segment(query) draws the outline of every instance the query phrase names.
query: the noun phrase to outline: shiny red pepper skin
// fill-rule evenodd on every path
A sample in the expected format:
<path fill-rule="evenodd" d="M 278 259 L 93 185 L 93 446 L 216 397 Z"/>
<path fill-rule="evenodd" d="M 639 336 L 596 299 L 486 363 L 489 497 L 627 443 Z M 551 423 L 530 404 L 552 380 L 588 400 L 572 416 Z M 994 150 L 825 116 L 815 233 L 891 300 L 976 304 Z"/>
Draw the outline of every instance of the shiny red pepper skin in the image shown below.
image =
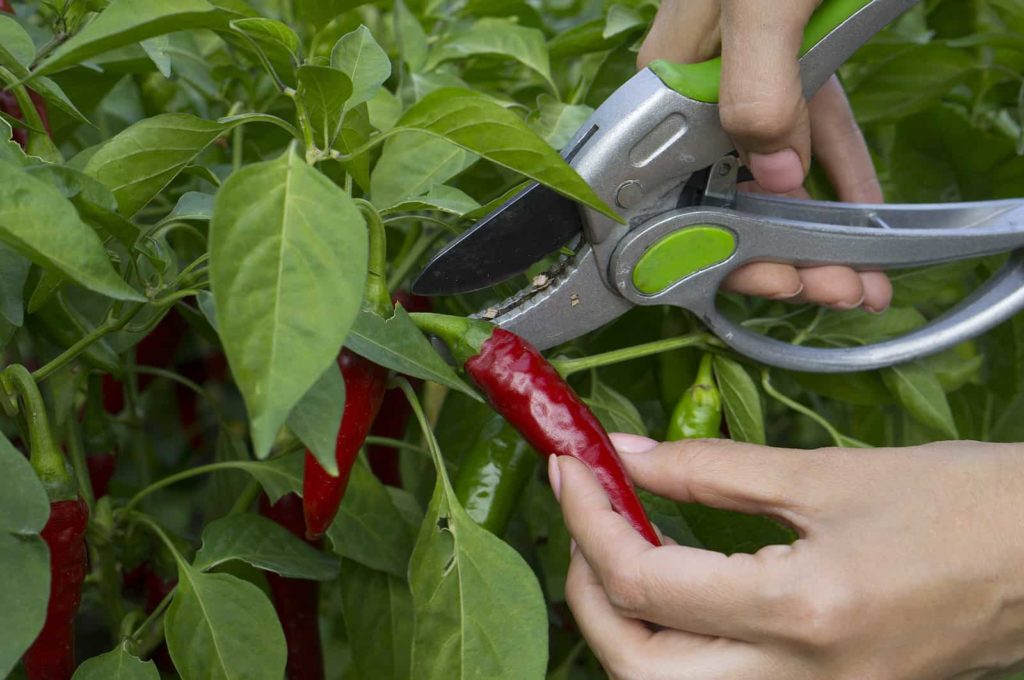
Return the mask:
<path fill-rule="evenodd" d="M 87 558 L 85 535 L 88 519 L 88 508 L 81 498 L 51 502 L 49 518 L 41 534 L 50 551 L 51 586 L 46 618 L 43 628 L 22 659 L 29 680 L 71 680 L 75 667 L 74 642 L 74 621 L 80 603 L 82 586 L 86 574 Z"/>
<path fill-rule="evenodd" d="M 534 347 L 513 333 L 498 328 L 481 344 L 478 353 L 464 362 L 464 368 L 493 407 L 542 455 L 569 455 L 585 463 L 604 488 L 614 509 L 629 521 L 632 526 L 653 545 L 660 545 L 660 541 L 643 508 L 628 476 L 603 426 L 562 377 Z"/>
<path fill-rule="evenodd" d="M 381 406 L 388 377 L 388 370 L 344 348 L 338 358 L 345 384 L 346 395 L 344 408 L 337 439 L 335 452 L 339 475 L 334 477 L 324 470 L 313 455 L 307 451 L 303 482 L 303 502 L 307 537 L 312 540 L 320 538 L 334 519 L 344 494 L 352 467 L 369 431 L 371 425 Z"/>
<path fill-rule="evenodd" d="M 319 582 L 311 580 L 288 578 L 267 570 L 265 574 L 271 594 L 271 598 L 284 632 L 288 652 L 286 670 L 286 680 L 322 680 L 325 678 L 318 617 L 319 605 Z M 273 505 L 265 495 L 260 495 L 259 510 L 262 515 L 274 521 L 292 533 L 315 547 L 320 547 L 320 541 L 304 539 L 305 525 L 302 501 L 296 494 L 286 494 Z"/>

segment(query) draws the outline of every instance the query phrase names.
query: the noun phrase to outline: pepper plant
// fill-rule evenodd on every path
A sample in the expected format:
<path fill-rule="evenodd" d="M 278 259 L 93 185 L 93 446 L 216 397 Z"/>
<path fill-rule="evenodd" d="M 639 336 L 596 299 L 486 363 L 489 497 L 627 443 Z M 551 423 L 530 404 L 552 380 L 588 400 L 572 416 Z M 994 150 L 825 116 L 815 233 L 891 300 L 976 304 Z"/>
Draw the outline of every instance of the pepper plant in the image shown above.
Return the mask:
<path fill-rule="evenodd" d="M 603 678 L 563 600 L 570 541 L 530 443 L 546 441 L 472 365 L 470 382 L 437 353 L 420 326 L 480 352 L 483 332 L 457 321 L 526 285 L 548 262 L 510 283 L 482 293 L 424 302 L 403 292 L 428 256 L 530 179 L 600 210 L 608 210 L 556 152 L 602 100 L 634 72 L 637 46 L 657 7 L 653 0 L 57 0 L 7 3 L 0 4 L 0 371 L 0 676 L 100 678 Z M 657 436 L 727 436 L 750 442 L 799 447 L 908 445 L 939 439 L 1024 440 L 1024 321 L 1017 319 L 944 354 L 885 370 L 829 377 L 770 369 L 736 355 L 679 309 L 646 308 L 548 353 L 550 385 L 567 381 L 606 429 Z M 922 202 L 1024 197 L 1024 6 L 1009 0 L 927 0 L 858 53 L 841 71 L 891 201 Z M 725 295 L 721 304 L 752 328 L 790 342 L 837 346 L 876 341 L 914 329 L 964 297 L 1001 263 L 998 257 L 894 274 L 895 304 L 887 313 L 835 312 Z M 772 520 L 668 502 L 639 492 L 649 518 L 674 541 L 726 552 L 749 551 L 794 537 Z M 817 169 L 808 184 L 817 196 L 831 193 Z M 364 380 L 345 366 L 362 363 Z"/>

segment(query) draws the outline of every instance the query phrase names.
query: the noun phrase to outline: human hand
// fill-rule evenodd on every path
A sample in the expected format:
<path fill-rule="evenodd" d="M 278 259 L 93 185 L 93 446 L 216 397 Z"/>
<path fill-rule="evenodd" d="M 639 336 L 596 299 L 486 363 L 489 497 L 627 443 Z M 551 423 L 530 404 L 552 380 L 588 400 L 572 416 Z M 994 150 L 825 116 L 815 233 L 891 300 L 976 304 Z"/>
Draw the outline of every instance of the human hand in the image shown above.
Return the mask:
<path fill-rule="evenodd" d="M 657 58 L 680 63 L 700 62 L 721 52 L 723 60 L 720 101 L 722 127 L 729 133 L 760 188 L 770 193 L 805 196 L 802 185 L 810 164 L 812 146 L 841 201 L 879 204 L 884 198 L 866 145 L 838 79 L 832 78 L 808 104 L 803 97 L 798 57 L 804 29 L 819 0 L 663 0 L 651 29 L 640 50 L 637 65 L 642 68 Z M 861 307 L 878 313 L 888 307 L 893 292 L 888 278 L 881 272 L 857 272 L 847 267 L 831 266 L 801 268 L 775 263 L 754 263 L 737 270 L 725 281 L 725 288 L 734 292 L 790 301 L 822 304 L 839 310 Z"/>
<path fill-rule="evenodd" d="M 619 435 L 614 438 L 626 467 L 639 486 L 674 500 L 775 517 L 795 527 L 801 538 L 789 546 L 769 546 L 754 554 L 726 555 L 679 545 L 650 546 L 611 508 L 599 484 L 584 466 L 573 459 L 552 457 L 550 473 L 575 545 L 566 585 L 567 600 L 588 643 L 613 679 L 912 680 L 995 678 L 1024 667 L 1024 507 L 1024 453 L 1021 446 L 952 442 L 902 449 L 800 451 L 762 447 L 723 440 L 695 440 L 657 445 L 649 439 Z"/>

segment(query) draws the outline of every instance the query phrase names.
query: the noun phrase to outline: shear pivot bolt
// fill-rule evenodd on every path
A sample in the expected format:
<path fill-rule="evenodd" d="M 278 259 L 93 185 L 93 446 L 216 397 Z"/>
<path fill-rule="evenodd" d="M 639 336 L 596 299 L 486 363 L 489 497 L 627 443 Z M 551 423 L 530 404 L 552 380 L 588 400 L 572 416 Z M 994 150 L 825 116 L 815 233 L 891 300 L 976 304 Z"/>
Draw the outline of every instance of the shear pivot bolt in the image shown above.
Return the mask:
<path fill-rule="evenodd" d="M 643 188 L 641 183 L 635 180 L 631 180 L 621 184 L 618 188 L 616 196 L 616 202 L 619 207 L 626 209 L 633 207 L 638 204 L 643 197 Z"/>

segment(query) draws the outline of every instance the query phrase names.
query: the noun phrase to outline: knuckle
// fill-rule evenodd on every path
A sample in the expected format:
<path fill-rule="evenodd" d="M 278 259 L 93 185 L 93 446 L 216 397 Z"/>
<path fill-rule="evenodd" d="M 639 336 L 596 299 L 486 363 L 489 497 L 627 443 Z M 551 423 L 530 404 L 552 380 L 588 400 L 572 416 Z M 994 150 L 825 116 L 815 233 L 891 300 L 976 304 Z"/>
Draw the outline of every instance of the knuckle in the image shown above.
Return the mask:
<path fill-rule="evenodd" d="M 857 619 L 856 604 L 858 600 L 855 589 L 838 577 L 833 576 L 802 588 L 795 596 L 790 606 L 793 629 L 793 637 L 798 644 L 817 650 L 831 649 L 841 644 L 847 637 L 853 624 Z"/>
<path fill-rule="evenodd" d="M 758 142 L 769 143 L 785 138 L 798 128 L 801 120 L 804 103 L 802 99 L 789 99 L 777 97 L 768 98 L 750 97 L 748 93 L 746 98 L 723 97 L 720 113 L 722 127 L 729 135 Z"/>
<path fill-rule="evenodd" d="M 639 613 L 644 607 L 645 601 L 643 585 L 636 569 L 631 568 L 621 565 L 613 570 L 607 578 L 606 587 L 608 598 L 614 608 L 621 613 L 628 615 Z"/>

